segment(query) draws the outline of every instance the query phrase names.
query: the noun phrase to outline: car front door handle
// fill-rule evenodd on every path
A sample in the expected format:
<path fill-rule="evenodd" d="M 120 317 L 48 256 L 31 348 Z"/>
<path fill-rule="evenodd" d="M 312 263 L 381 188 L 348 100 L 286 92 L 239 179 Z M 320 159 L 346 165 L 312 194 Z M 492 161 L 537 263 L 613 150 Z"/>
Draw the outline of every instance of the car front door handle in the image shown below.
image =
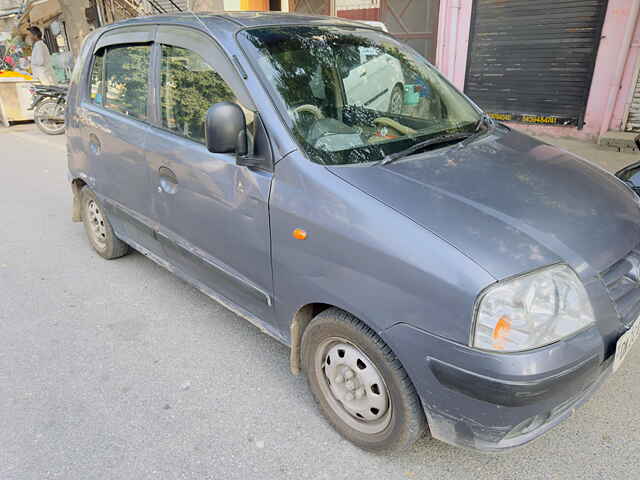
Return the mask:
<path fill-rule="evenodd" d="M 164 191 L 164 192 L 172 194 L 176 193 L 178 185 L 178 180 L 176 174 L 172 170 L 165 166 L 161 166 L 158 171 L 159 175 L 159 184 L 158 191 L 160 192 Z"/>

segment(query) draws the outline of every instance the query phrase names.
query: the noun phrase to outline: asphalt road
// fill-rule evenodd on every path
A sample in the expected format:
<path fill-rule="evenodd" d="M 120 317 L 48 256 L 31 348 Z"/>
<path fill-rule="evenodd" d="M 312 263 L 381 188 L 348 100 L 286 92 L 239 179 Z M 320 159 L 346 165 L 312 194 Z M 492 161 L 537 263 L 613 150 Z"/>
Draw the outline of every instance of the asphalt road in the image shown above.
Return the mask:
<path fill-rule="evenodd" d="M 405 454 L 389 457 L 368 454 L 343 441 L 320 416 L 302 378 L 288 373 L 288 349 L 139 254 L 105 262 L 90 249 L 81 225 L 70 221 L 71 193 L 67 184 L 64 137 L 46 137 L 30 126 L 0 131 L 0 480 L 89 479 L 430 479 L 639 478 L 640 470 L 640 347 L 636 347 L 618 373 L 568 421 L 534 443 L 507 454 L 485 455 L 458 449 L 426 438 Z"/>

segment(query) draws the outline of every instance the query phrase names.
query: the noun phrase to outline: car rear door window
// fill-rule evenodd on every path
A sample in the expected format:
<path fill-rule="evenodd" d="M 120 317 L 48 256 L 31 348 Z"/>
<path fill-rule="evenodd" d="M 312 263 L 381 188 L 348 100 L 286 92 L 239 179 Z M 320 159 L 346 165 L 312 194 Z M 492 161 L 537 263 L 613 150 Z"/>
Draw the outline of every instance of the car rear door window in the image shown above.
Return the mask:
<path fill-rule="evenodd" d="M 147 101 L 149 93 L 149 84 L 148 80 L 151 46 L 147 44 L 137 44 L 135 45 L 118 45 L 106 48 L 104 62 L 104 96 L 103 103 L 104 107 L 140 120 L 147 120 Z M 92 78 L 92 95 L 93 93 L 93 76 Z"/>
<path fill-rule="evenodd" d="M 236 102 L 236 97 L 230 87 L 215 70 L 198 54 L 186 48 L 163 44 L 161 48 L 160 81 L 160 106 L 162 127 L 178 134 L 201 143 L 205 143 L 205 119 L 208 108 L 216 103 L 224 101 Z"/>

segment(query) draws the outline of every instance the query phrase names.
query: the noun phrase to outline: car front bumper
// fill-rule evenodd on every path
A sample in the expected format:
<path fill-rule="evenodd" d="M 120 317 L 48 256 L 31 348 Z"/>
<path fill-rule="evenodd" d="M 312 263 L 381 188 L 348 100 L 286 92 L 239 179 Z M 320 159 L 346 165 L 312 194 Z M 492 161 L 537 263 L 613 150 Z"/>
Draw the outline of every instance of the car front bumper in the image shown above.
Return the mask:
<path fill-rule="evenodd" d="M 406 324 L 398 324 L 383 332 L 383 338 L 398 355 L 414 384 L 422 401 L 432 437 L 454 445 L 490 452 L 501 451 L 522 445 L 538 437 L 573 414 L 576 408 L 589 399 L 611 372 L 613 355 L 596 326 L 549 346 L 527 352 L 504 354 L 479 351 L 442 338 Z"/>

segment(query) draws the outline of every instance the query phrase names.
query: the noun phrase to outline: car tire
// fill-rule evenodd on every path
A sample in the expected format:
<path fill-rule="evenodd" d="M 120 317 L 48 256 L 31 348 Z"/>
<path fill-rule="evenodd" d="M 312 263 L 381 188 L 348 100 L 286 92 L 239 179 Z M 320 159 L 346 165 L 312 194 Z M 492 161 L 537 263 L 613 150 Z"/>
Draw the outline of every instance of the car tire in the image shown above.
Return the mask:
<path fill-rule="evenodd" d="M 396 84 L 393 89 L 391 93 L 390 98 L 388 112 L 394 114 L 401 114 L 403 109 L 404 97 L 404 87 L 400 84 Z"/>
<path fill-rule="evenodd" d="M 364 450 L 381 453 L 406 450 L 426 432 L 426 421 L 420 400 L 406 372 L 392 351 L 375 332 L 355 317 L 337 308 L 330 308 L 317 315 L 305 330 L 301 344 L 302 363 L 310 389 L 321 411 L 332 426 L 345 438 Z"/>
<path fill-rule="evenodd" d="M 81 211 L 82 219 L 88 239 L 95 251 L 101 256 L 106 259 L 113 259 L 121 257 L 129 252 L 129 246 L 118 238 L 117 238 L 102 206 L 97 199 L 95 194 L 85 185 L 80 191 Z"/>

